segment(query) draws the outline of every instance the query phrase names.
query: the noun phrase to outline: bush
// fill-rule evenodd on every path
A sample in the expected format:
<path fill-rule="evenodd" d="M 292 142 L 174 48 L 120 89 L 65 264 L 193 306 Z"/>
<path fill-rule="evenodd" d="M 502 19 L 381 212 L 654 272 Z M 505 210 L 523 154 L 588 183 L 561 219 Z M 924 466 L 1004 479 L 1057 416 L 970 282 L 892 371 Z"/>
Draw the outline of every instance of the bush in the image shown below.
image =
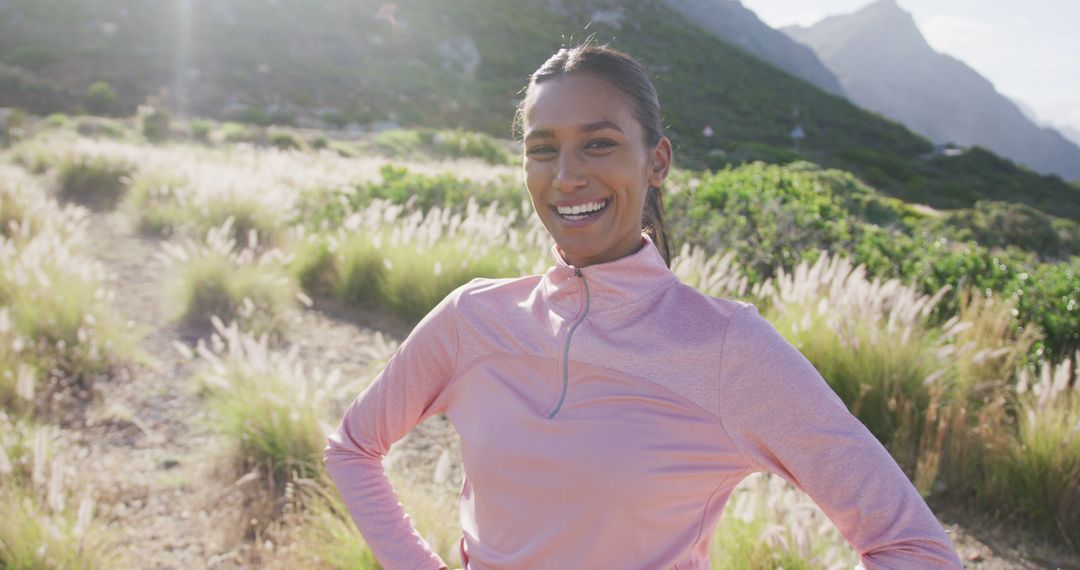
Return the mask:
<path fill-rule="evenodd" d="M 7 146 L 21 139 L 25 133 L 25 129 L 27 116 L 26 112 L 20 109 L 11 109 L 5 113 L 0 110 L 0 147 Z"/>
<path fill-rule="evenodd" d="M 79 157 L 72 159 L 65 159 L 58 168 L 61 196 L 93 208 L 106 209 L 115 207 L 122 198 L 130 181 L 129 175 L 133 172 L 133 167 L 129 164 L 102 157 Z"/>
<path fill-rule="evenodd" d="M 278 488 L 293 477 L 312 478 L 322 473 L 322 455 L 327 440 L 322 417 L 329 412 L 328 407 L 342 389 L 342 375 L 334 371 L 323 372 L 317 369 L 311 373 L 305 372 L 297 350 L 282 351 L 272 348 L 266 336 L 256 336 L 242 330 L 236 321 L 227 326 L 215 318 L 212 348 L 200 347 L 203 367 L 196 373 L 196 381 L 209 398 L 215 413 L 214 422 L 218 431 L 230 441 L 234 458 L 245 471 L 259 467 L 270 473 Z"/>
<path fill-rule="evenodd" d="M 207 143 L 210 142 L 210 135 L 212 131 L 213 125 L 210 121 L 205 120 L 195 119 L 190 122 L 189 127 L 193 140 L 203 143 Z"/>
<path fill-rule="evenodd" d="M 154 143 L 162 142 L 168 139 L 170 135 L 170 113 L 164 108 L 144 105 L 139 108 L 139 115 L 142 127 L 142 133 L 147 140 Z"/>
<path fill-rule="evenodd" d="M 292 134 L 286 131 L 276 130 L 271 130 L 270 135 L 270 144 L 275 147 L 282 150 L 294 150 L 302 148 L 302 144 L 299 138 Z"/>
<path fill-rule="evenodd" d="M 169 254 L 176 277 L 173 281 L 173 297 L 177 300 L 173 317 L 195 325 L 209 326 L 213 317 L 226 321 L 239 321 L 244 328 L 258 334 L 267 333 L 275 335 L 282 334 L 286 325 L 284 313 L 296 303 L 298 288 L 296 282 L 286 271 L 281 252 L 277 250 L 261 251 L 244 247 L 238 248 L 232 236 L 234 219 L 229 217 L 223 225 L 209 231 L 204 245 L 188 239 L 182 246 L 170 248 Z"/>
<path fill-rule="evenodd" d="M 263 138 L 259 131 L 249 126 L 232 122 L 224 124 L 221 129 L 221 134 L 224 141 L 231 143 L 251 143 L 258 144 L 262 142 Z"/>
<path fill-rule="evenodd" d="M 102 81 L 97 81 L 90 85 L 84 99 L 84 104 L 88 112 L 98 115 L 109 116 L 118 114 L 120 105 L 118 96 L 109 83 Z"/>
<path fill-rule="evenodd" d="M 491 164 L 502 165 L 514 163 L 514 159 L 496 140 L 485 134 L 458 130 L 407 129 L 395 129 L 379 133 L 374 139 L 376 149 L 392 157 L 418 159 L 433 157 L 443 159 L 477 158 Z"/>

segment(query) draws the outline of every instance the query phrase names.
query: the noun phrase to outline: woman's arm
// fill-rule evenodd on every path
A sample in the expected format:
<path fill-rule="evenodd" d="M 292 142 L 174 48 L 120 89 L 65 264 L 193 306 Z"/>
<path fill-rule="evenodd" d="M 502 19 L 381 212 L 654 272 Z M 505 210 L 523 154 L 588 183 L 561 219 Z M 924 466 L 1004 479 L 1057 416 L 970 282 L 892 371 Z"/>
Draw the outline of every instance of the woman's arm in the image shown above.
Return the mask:
<path fill-rule="evenodd" d="M 850 412 L 809 361 L 750 305 L 738 310 L 730 320 L 723 347 L 720 386 L 720 416 L 726 430 L 753 470 L 776 472 L 810 496 L 856 550 L 866 570 L 891 569 L 963 568 L 953 545 L 920 495 L 888 452 Z"/>
<path fill-rule="evenodd" d="M 459 291 L 455 291 L 434 308 L 413 330 L 391 358 L 384 369 L 348 408 L 338 430 L 330 436 L 324 456 L 324 462 L 356 524 L 381 565 L 389 570 L 404 569 L 446 569 L 446 565 L 415 530 L 403 509 L 383 469 L 382 460 L 392 445 L 425 419 L 446 409 L 445 390 L 454 374 L 457 349 L 456 313 L 455 302 Z"/>

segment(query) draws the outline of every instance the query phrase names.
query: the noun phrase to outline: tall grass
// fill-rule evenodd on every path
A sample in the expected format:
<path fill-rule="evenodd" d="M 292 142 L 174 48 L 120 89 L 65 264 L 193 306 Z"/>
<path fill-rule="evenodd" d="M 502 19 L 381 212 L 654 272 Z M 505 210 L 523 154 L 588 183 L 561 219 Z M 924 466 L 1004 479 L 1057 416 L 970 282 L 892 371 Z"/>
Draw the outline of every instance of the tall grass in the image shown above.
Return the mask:
<path fill-rule="evenodd" d="M 196 352 L 202 366 L 195 379 L 205 392 L 215 412 L 215 428 L 233 444 L 237 460 L 247 469 L 258 467 L 266 468 L 280 484 L 294 477 L 311 478 L 321 467 L 322 451 L 332 427 L 326 420 L 332 405 L 344 391 L 353 392 L 357 385 L 346 383 L 338 370 L 305 369 L 299 357 L 299 345 L 293 345 L 285 352 L 272 348 L 267 335 L 256 337 L 243 331 L 236 321 L 224 326 L 221 320 L 213 318 L 214 332 L 209 343 L 200 339 Z"/>
<path fill-rule="evenodd" d="M 930 401 L 925 383 L 941 366 L 932 354 L 937 342 L 928 321 L 931 312 L 945 290 L 932 297 L 923 295 L 896 280 L 884 281 L 867 279 L 863 266 L 856 267 L 846 258 L 821 254 L 813 264 L 801 262 L 791 274 L 778 269 L 777 277 L 765 283 L 759 293 L 770 300 L 769 317 L 778 330 L 810 360 L 859 420 L 905 464 L 915 455 L 923 413 Z M 898 406 L 908 401 L 910 406 Z"/>
<path fill-rule="evenodd" d="M 772 569 L 850 569 L 858 565 L 858 558 L 831 522 L 812 500 L 778 476 L 767 474 L 754 474 L 738 485 L 732 495 L 713 537 L 711 564 L 716 568 L 753 570 Z"/>
<path fill-rule="evenodd" d="M 1004 446 L 988 449 L 990 456 L 987 468 L 987 498 L 996 497 L 1019 509 L 1021 517 L 1029 520 L 1050 536 L 1056 535 L 1075 548 L 1080 545 L 1080 385 L 1069 386 L 1070 368 L 1077 365 L 1067 361 L 1059 365 L 1044 365 L 1037 381 L 1029 383 L 1026 373 L 1022 375 L 1017 391 L 1017 431 Z M 1073 362 L 1080 362 L 1079 352 Z"/>
<path fill-rule="evenodd" d="M 33 428 L 24 422 L 15 422 L 0 411 L 0 521 L 0 567 L 31 570 L 42 568 L 111 568 L 120 563 L 116 538 L 94 515 L 95 504 L 91 489 L 85 489 L 75 503 L 72 499 L 70 485 L 76 467 L 50 449 L 50 442 L 57 436 L 47 428 Z"/>
<path fill-rule="evenodd" d="M 207 232 L 205 240 L 200 242 L 187 238 L 164 244 L 157 257 L 168 264 L 175 277 L 171 282 L 171 295 L 176 301 L 172 318 L 195 324 L 208 325 L 213 316 L 229 321 L 239 320 L 244 327 L 258 334 L 269 333 L 280 335 L 287 323 L 288 313 L 298 299 L 305 302 L 307 298 L 299 294 L 297 283 L 286 270 L 289 257 L 278 249 L 263 250 L 259 248 L 257 234 L 252 229 L 249 233 L 246 247 L 238 247 L 234 237 L 233 220 L 230 216 L 222 225 Z"/>
<path fill-rule="evenodd" d="M 62 407 L 65 400 L 72 397 L 86 397 L 95 380 L 138 356 L 136 335 L 122 324 L 109 307 L 112 292 L 106 287 L 107 275 L 103 266 L 84 252 L 86 213 L 72 207 L 61 209 L 41 192 L 23 191 L 12 195 L 25 213 L 41 217 L 16 220 L 9 226 L 18 229 L 12 237 L 0 235 L 0 362 L 10 363 L 0 375 L 0 402 L 13 403 L 32 393 L 35 406 Z M 12 387 L 24 397 L 16 400 Z"/>
<path fill-rule="evenodd" d="M 546 245 L 537 223 L 524 230 L 516 228 L 517 213 L 501 214 L 496 202 L 483 209 L 472 199 L 462 212 L 434 207 L 425 213 L 409 210 L 409 205 L 375 200 L 370 205 L 348 215 L 337 232 L 330 234 L 299 234 L 292 272 L 304 283 L 314 289 L 325 287 L 344 301 L 378 303 L 408 317 L 419 319 L 455 288 L 475 277 L 509 277 L 542 270 Z"/>
<path fill-rule="evenodd" d="M 60 186 L 60 196 L 97 209 L 110 209 L 119 204 L 127 187 L 133 167 L 126 162 L 110 160 L 103 157 L 72 157 L 61 162 L 58 168 L 58 174 Z"/>

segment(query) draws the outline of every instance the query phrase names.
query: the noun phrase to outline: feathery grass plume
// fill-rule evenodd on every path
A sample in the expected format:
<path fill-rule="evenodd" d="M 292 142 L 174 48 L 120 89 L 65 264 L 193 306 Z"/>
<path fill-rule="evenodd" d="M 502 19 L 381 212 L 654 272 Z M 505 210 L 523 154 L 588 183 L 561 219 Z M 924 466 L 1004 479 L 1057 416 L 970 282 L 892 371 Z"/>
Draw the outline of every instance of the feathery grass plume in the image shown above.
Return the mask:
<path fill-rule="evenodd" d="M 975 290 L 967 289 L 960 292 L 959 312 L 942 325 L 943 343 L 937 350 L 938 359 L 952 364 L 952 370 L 942 369 L 941 374 L 950 374 L 960 394 L 966 394 L 976 403 L 995 389 L 1010 384 L 1020 370 L 1032 345 L 1040 338 L 1036 325 L 1030 323 L 1022 327 L 1018 323 L 1014 300 L 1006 297 L 989 297 Z"/>
<path fill-rule="evenodd" d="M 118 205 L 125 192 L 134 168 L 130 163 L 99 157 L 75 156 L 64 160 L 57 166 L 61 197 L 95 209 L 110 209 Z"/>
<path fill-rule="evenodd" d="M 168 237 L 187 220 L 191 210 L 185 210 L 186 205 L 184 187 L 187 181 L 180 176 L 158 171 L 143 172 L 135 175 L 120 207 L 130 219 L 135 221 L 135 226 L 142 232 L 161 237 Z"/>
<path fill-rule="evenodd" d="M 116 538 L 92 515 L 95 505 L 90 488 L 83 490 L 78 504 L 68 499 L 73 490 L 68 487 L 77 468 L 54 453 L 49 443 L 56 438 L 47 427 L 31 428 L 25 423 L 17 423 L 0 412 L 0 477 L 0 567 L 17 569 L 48 568 L 111 568 L 120 563 Z"/>
<path fill-rule="evenodd" d="M 106 272 L 101 264 L 79 250 L 85 238 L 82 226 L 68 227 L 63 234 L 51 224 L 23 243 L 12 242 L 0 236 L 0 305 L 3 315 L 0 320 L 0 360 L 11 361 L 18 374 L 14 387 L 24 395 L 34 393 L 34 408 L 61 411 L 67 398 L 85 398 L 95 379 L 139 356 L 136 334 L 124 327 L 109 306 L 113 292 L 106 287 Z M 0 401 L 11 403 L 11 378 L 5 377 L 0 383 Z M 46 377 L 31 381 L 27 370 L 50 371 Z"/>
<path fill-rule="evenodd" d="M 703 248 L 684 243 L 676 257 L 672 260 L 671 269 L 683 282 L 696 288 L 703 293 L 717 297 L 743 299 L 748 297 L 748 280 L 742 269 L 735 260 L 735 252 L 718 253 L 708 256 Z"/>
<path fill-rule="evenodd" d="M 224 320 L 239 320 L 245 328 L 259 335 L 265 332 L 277 335 L 283 332 L 288 311 L 298 299 L 298 285 L 286 269 L 290 258 L 279 249 L 259 250 L 256 232 L 250 231 L 246 247 L 238 248 L 234 237 L 233 218 L 229 217 L 222 225 L 207 232 L 206 239 L 201 243 L 186 237 L 175 243 L 165 243 L 156 256 L 171 266 L 177 277 L 172 282 L 172 295 L 177 301 L 173 318 L 192 323 L 207 324 L 213 315 Z"/>
<path fill-rule="evenodd" d="M 1038 380 L 1030 384 L 1026 371 L 1021 371 L 1017 394 L 1017 433 L 1005 449 L 996 449 L 988 466 L 989 490 L 993 497 L 1003 498 L 1049 536 L 1063 539 L 1075 549 L 1080 545 L 1080 384 L 1069 387 L 1070 370 L 1080 361 L 1079 351 L 1072 360 L 1055 365 L 1044 361 Z"/>
<path fill-rule="evenodd" d="M 810 498 L 778 476 L 758 473 L 748 477 L 734 489 L 713 538 L 710 561 L 714 567 L 749 570 L 782 568 L 787 569 L 850 569 L 858 563 L 858 558 L 832 523 Z"/>
<path fill-rule="evenodd" d="M 53 231 L 66 235 L 82 229 L 88 213 L 85 209 L 71 205 L 60 206 L 56 200 L 48 196 L 48 192 L 37 178 L 32 176 L 22 168 L 0 163 L 0 236 L 18 244 L 24 243 L 48 227 Z"/>
<path fill-rule="evenodd" d="M 257 338 L 241 330 L 235 321 L 226 327 L 216 316 L 213 321 L 215 331 L 209 344 L 200 338 L 196 351 L 203 364 L 195 379 L 206 393 L 216 412 L 215 424 L 218 431 L 227 437 L 234 447 L 237 462 L 246 470 L 262 466 L 272 473 L 275 482 L 282 484 L 294 476 L 311 478 L 321 469 L 322 452 L 332 428 L 323 418 L 330 413 L 330 405 L 346 390 L 352 393 L 355 387 L 344 384 L 338 368 L 325 372 L 318 368 L 307 372 L 299 356 L 299 345 L 291 345 L 287 351 L 273 350 L 266 334 Z"/>
<path fill-rule="evenodd" d="M 929 395 L 925 382 L 939 367 L 933 352 L 937 341 L 928 321 L 931 311 L 947 290 L 943 289 L 933 296 L 926 296 L 894 279 L 885 281 L 867 279 L 863 266 L 856 267 L 846 258 L 822 252 L 814 263 L 800 262 L 790 274 L 780 269 L 775 279 L 766 280 L 758 294 L 771 301 L 770 318 L 779 331 L 808 358 L 852 411 L 884 445 L 890 448 L 900 464 L 911 467 Z M 912 402 L 908 408 L 897 407 L 902 402 Z M 908 437 L 898 438 L 898 432 Z"/>
<path fill-rule="evenodd" d="M 326 282 L 337 296 L 349 302 L 373 302 L 382 304 L 401 314 L 414 318 L 420 318 L 454 289 L 475 277 L 507 277 L 542 271 L 547 243 L 546 236 L 538 222 L 533 222 L 524 230 L 515 228 L 517 213 L 499 214 L 497 202 L 483 209 L 471 198 L 463 212 L 434 207 L 425 213 L 409 209 L 411 204 L 396 204 L 379 199 L 348 216 L 336 233 L 325 238 L 308 237 L 303 245 L 305 264 L 294 269 L 310 283 Z"/>
<path fill-rule="evenodd" d="M 352 519 L 346 507 L 330 481 L 325 478 L 321 480 L 299 480 L 295 482 L 297 490 L 283 518 L 285 539 L 289 544 L 282 568 L 311 567 L 347 570 L 380 570 L 380 566 Z"/>

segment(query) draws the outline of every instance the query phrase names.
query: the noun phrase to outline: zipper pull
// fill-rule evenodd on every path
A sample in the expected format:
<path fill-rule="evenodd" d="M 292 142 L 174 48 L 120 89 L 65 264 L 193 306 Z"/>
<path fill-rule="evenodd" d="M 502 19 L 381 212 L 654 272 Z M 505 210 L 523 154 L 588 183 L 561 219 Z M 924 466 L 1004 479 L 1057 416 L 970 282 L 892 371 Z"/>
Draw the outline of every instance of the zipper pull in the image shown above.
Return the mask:
<path fill-rule="evenodd" d="M 574 272 L 575 270 L 575 275 L 580 278 L 582 277 L 582 272 L 580 268 L 575 267 Z"/>

